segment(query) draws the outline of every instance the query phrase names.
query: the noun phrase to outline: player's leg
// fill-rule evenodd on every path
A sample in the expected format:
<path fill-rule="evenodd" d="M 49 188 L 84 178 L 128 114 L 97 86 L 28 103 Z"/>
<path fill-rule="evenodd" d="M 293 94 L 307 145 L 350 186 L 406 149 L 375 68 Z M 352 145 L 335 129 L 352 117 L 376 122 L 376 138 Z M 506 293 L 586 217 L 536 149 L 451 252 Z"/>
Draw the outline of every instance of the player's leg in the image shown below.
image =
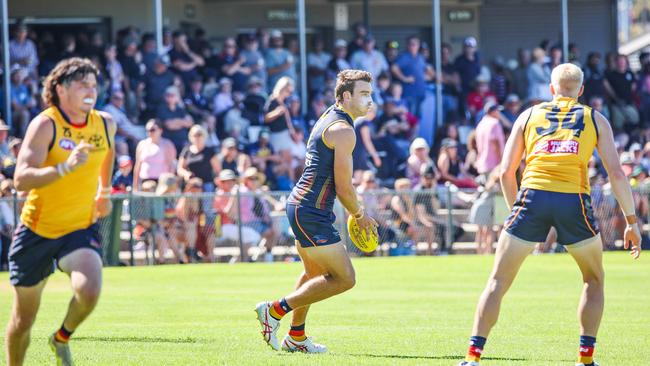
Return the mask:
<path fill-rule="evenodd" d="M 578 308 L 578 318 L 580 322 L 580 332 L 579 363 L 587 365 L 593 363 L 593 354 L 597 335 L 604 308 L 604 271 L 602 263 L 602 242 L 599 234 L 597 236 L 579 243 L 566 246 L 567 250 L 573 257 L 577 263 L 581 271 L 584 284 L 582 294 Z"/>
<path fill-rule="evenodd" d="M 17 286 L 13 287 L 14 291 L 14 300 L 10 319 L 6 329 L 6 343 L 5 341 L 7 362 L 8 365 L 23 365 L 25 354 L 30 341 L 30 332 L 40 305 L 41 295 L 47 281 L 46 278 L 34 286 L 28 287 Z"/>
<path fill-rule="evenodd" d="M 74 332 L 77 328 L 86 318 L 91 313 L 98 301 L 102 285 L 102 261 L 99 255 L 95 250 L 88 248 L 80 248 L 62 257 L 58 263 L 59 268 L 64 272 L 70 276 L 71 285 L 73 292 L 73 296 L 69 304 L 68 310 L 62 326 L 70 333 Z"/>
<path fill-rule="evenodd" d="M 304 270 L 297 282 L 295 289 L 297 290 L 310 279 L 320 275 L 326 274 L 326 271 L 317 263 L 312 260 L 305 252 L 307 249 L 301 247 L 299 243 L 295 243 L 304 266 Z M 308 305 L 307 305 L 293 309 L 291 325 L 292 327 L 304 325 L 309 307 Z"/>

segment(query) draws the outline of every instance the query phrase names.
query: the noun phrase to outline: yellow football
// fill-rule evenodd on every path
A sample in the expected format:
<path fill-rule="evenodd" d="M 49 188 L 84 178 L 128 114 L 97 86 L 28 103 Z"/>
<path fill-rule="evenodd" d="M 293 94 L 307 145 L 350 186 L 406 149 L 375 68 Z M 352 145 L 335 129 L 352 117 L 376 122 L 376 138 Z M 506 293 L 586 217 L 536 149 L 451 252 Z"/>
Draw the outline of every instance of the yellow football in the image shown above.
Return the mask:
<path fill-rule="evenodd" d="M 354 245 L 360 250 L 367 253 L 373 252 L 377 248 L 378 244 L 378 236 L 374 232 L 370 231 L 368 235 L 365 234 L 363 230 L 361 230 L 353 216 L 349 216 L 348 219 L 347 226 L 349 235 Z"/>

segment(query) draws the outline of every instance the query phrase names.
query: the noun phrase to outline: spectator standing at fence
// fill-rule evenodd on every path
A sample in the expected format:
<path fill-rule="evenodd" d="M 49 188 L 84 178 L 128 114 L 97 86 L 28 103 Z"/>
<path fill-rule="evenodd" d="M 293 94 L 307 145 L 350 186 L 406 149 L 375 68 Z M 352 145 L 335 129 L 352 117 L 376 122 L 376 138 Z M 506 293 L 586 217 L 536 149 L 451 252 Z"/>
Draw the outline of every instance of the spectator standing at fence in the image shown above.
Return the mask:
<path fill-rule="evenodd" d="M 420 167 L 418 183 L 413 189 L 415 193 L 415 207 L 416 217 L 419 223 L 424 227 L 428 234 L 426 234 L 428 246 L 427 254 L 431 255 L 437 252 L 437 254 L 447 254 L 447 249 L 445 245 L 445 239 L 442 233 L 443 226 L 440 223 L 440 219 L 437 218 L 437 211 L 440 207 L 436 194 L 437 174 L 435 167 L 432 163 L 427 163 Z M 434 241 L 438 241 L 438 248 L 434 253 L 433 246 Z"/>
<path fill-rule="evenodd" d="M 417 245 L 419 240 L 423 239 L 428 243 L 427 255 L 433 254 L 434 232 L 435 228 L 433 223 L 428 215 L 421 217 L 418 216 L 423 210 L 418 211 L 414 194 L 410 180 L 407 178 L 400 178 L 395 181 L 395 194 L 392 198 L 390 204 L 390 208 L 392 212 L 393 218 L 397 224 L 400 231 L 405 235 L 412 245 Z"/>
<path fill-rule="evenodd" d="M 197 196 L 203 193 L 203 188 L 204 182 L 199 178 L 193 177 L 186 182 L 183 194 L 177 201 L 175 207 L 175 214 L 177 219 L 176 232 L 176 236 L 179 242 L 183 245 L 185 253 L 185 257 L 188 262 L 195 262 L 200 260 L 196 247 L 199 232 L 199 219 L 202 213 L 201 202 L 201 198 Z M 213 262 L 213 259 L 208 262 Z"/>
<path fill-rule="evenodd" d="M 154 120 L 150 120 L 145 127 L 148 137 L 140 142 L 136 149 L 134 172 L 134 180 L 133 185 L 135 189 L 139 189 L 142 182 L 146 180 L 152 180 L 157 182 L 161 174 L 175 172 L 176 168 L 176 149 L 171 141 L 162 137 L 162 127 Z"/>

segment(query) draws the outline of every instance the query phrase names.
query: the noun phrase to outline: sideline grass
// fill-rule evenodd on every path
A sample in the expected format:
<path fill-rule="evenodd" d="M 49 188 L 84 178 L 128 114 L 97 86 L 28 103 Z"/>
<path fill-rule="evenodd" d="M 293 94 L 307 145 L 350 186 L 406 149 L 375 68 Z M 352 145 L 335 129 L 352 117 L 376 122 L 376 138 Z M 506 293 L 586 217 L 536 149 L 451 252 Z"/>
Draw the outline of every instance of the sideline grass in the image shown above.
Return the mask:
<path fill-rule="evenodd" d="M 300 271 L 300 263 L 164 266 L 105 269 L 103 294 L 98 307 L 89 320 L 74 335 L 71 345 L 77 365 L 422 365 L 455 365 L 465 352 L 476 302 L 492 264 L 492 256 L 447 256 L 356 259 L 357 286 L 349 292 L 313 306 L 307 324 L 307 333 L 328 346 L 331 353 L 319 356 L 275 353 L 263 344 L 253 310 L 256 301 L 276 298 L 290 291 Z M 504 302 L 501 317 L 486 346 L 483 365 L 574 365 L 578 334 L 576 311 L 581 285 L 578 269 L 568 255 L 530 256 Z M 607 253 L 605 257 L 606 277 L 606 307 L 595 357 L 604 365 L 640 365 L 648 363 L 646 353 L 650 346 L 650 266 L 646 257 L 634 262 L 624 253 Z M 27 356 L 27 365 L 53 364 L 45 339 L 60 325 L 70 294 L 66 277 L 59 273 L 51 277 L 45 292 Z M 0 286 L 0 324 L 6 325 L 12 298 L 6 272 Z M 289 323 L 285 321 L 279 334 L 284 335 Z"/>

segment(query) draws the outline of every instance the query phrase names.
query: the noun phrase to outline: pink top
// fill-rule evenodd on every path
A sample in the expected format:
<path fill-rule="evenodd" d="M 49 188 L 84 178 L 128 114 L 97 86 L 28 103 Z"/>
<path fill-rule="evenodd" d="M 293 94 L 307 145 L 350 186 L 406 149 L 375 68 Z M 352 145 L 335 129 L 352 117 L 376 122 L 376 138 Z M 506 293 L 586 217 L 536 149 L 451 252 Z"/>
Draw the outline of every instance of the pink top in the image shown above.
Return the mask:
<path fill-rule="evenodd" d="M 139 147 L 139 157 L 141 162 L 139 176 L 140 179 L 158 179 L 162 173 L 173 173 L 170 169 L 170 165 L 167 161 L 163 147 L 161 145 L 153 143 L 150 139 L 147 139 L 142 141 Z"/>
<path fill-rule="evenodd" d="M 498 119 L 487 115 L 485 115 L 479 123 L 476 129 L 476 139 L 478 154 L 476 164 L 477 171 L 481 174 L 488 173 L 500 163 L 501 158 L 505 144 L 505 137 L 502 128 Z M 500 148 L 499 152 L 494 143 L 495 141 Z"/>

